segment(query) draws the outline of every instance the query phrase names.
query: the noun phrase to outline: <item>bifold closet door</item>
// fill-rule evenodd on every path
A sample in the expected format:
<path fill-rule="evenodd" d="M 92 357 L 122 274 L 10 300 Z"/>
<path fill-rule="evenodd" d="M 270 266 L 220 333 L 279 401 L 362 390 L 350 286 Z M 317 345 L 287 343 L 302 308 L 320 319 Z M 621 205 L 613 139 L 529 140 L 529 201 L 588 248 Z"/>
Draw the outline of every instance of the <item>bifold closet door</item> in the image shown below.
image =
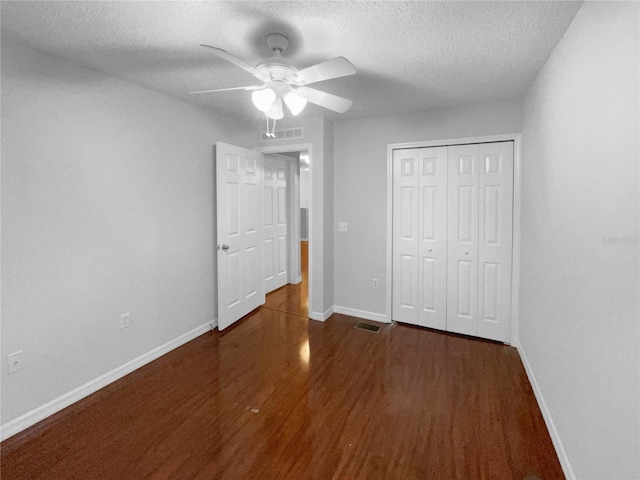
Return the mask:
<path fill-rule="evenodd" d="M 448 254 L 447 289 L 447 330 L 505 342 L 510 342 L 512 247 L 513 183 L 513 141 L 453 146 L 448 147 Z"/>
<path fill-rule="evenodd" d="M 432 147 L 427 148 L 395 150 L 393 160 L 393 241 L 392 316 L 394 320 L 442 330 L 446 330 L 447 220 L 447 147 Z"/>

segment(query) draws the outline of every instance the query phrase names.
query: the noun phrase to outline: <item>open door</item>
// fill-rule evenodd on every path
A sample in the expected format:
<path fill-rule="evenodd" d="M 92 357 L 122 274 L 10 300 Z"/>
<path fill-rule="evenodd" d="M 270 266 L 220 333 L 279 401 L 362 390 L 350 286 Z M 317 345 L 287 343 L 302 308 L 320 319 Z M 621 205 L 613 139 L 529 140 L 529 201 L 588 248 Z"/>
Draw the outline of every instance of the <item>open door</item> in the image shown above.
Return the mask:
<path fill-rule="evenodd" d="M 216 149 L 217 240 L 218 288 L 218 329 L 223 330 L 256 308 L 265 303 L 263 253 L 263 216 L 262 207 L 263 169 L 264 159 L 262 153 L 217 141 Z"/>

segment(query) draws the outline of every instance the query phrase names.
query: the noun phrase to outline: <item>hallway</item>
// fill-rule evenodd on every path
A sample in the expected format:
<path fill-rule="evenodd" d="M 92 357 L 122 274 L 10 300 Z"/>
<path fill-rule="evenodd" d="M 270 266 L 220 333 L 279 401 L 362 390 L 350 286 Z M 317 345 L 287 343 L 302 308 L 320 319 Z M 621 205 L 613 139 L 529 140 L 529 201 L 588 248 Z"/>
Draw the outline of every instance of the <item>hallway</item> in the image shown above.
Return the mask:
<path fill-rule="evenodd" d="M 301 271 L 302 281 L 297 284 L 288 284 L 266 295 L 266 302 L 261 308 L 290 314 L 304 317 L 308 317 L 308 241 L 301 241 L 300 255 L 301 261 Z"/>

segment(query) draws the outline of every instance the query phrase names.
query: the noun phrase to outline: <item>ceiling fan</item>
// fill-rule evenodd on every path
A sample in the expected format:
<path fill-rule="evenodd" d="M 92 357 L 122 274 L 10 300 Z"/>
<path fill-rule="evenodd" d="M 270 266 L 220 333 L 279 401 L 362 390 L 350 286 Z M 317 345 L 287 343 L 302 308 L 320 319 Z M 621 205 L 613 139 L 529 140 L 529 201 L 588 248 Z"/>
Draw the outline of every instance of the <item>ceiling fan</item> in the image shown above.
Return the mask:
<path fill-rule="evenodd" d="M 254 67 L 224 50 L 208 45 L 201 44 L 201 46 L 209 49 L 216 55 L 248 72 L 261 81 L 261 85 L 226 88 L 188 92 L 192 94 L 198 94 L 238 90 L 252 91 L 252 101 L 257 108 L 266 114 L 267 118 L 277 120 L 283 118 L 283 101 L 293 115 L 299 114 L 309 102 L 339 113 L 345 113 L 354 103 L 350 100 L 306 86 L 318 82 L 356 74 L 356 68 L 344 57 L 338 57 L 298 71 L 290 62 L 282 58 L 282 53 L 287 47 L 289 43 L 287 37 L 278 33 L 272 33 L 266 36 L 266 41 L 269 47 L 273 52 L 273 56 L 260 62 Z"/>

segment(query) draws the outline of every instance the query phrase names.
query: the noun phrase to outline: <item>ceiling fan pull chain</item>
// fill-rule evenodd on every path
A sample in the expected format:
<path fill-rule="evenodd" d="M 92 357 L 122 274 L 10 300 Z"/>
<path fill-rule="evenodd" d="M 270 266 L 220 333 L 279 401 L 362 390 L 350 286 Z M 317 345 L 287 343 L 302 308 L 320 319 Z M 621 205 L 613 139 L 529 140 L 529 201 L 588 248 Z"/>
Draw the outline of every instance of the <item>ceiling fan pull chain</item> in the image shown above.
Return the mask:
<path fill-rule="evenodd" d="M 270 117 L 265 113 L 266 123 L 267 121 L 267 127 L 266 136 L 270 138 L 276 138 L 275 131 L 276 123 L 276 119 L 273 119 L 273 123 L 272 125 L 271 132 L 269 126 L 269 121 Z"/>

